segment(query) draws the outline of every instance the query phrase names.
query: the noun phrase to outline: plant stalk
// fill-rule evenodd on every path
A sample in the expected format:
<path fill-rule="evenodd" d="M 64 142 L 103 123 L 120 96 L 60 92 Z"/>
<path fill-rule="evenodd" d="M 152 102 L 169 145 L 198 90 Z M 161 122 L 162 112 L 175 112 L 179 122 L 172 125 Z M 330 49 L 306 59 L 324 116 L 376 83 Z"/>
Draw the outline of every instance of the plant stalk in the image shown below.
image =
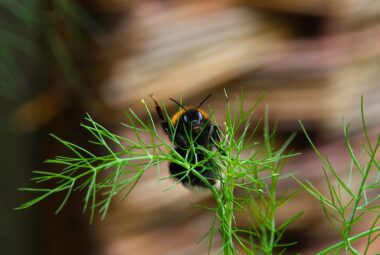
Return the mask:
<path fill-rule="evenodd" d="M 373 228 L 356 235 L 352 237 L 348 238 L 349 243 L 350 242 L 355 241 L 363 237 L 365 237 L 369 235 L 367 234 L 378 232 L 380 231 L 380 226 Z M 346 243 L 344 239 L 343 241 L 337 243 L 324 250 L 317 253 L 316 254 L 316 255 L 320 255 L 331 254 L 332 252 L 333 251 L 344 246 L 345 246 Z"/>

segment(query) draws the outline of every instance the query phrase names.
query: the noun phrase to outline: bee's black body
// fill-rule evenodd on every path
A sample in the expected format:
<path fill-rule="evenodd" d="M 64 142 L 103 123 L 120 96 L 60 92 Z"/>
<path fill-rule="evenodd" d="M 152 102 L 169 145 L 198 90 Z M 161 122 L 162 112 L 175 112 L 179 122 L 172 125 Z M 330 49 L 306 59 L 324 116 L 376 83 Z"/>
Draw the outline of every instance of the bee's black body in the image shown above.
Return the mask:
<path fill-rule="evenodd" d="M 196 186 L 206 187 L 206 184 L 193 173 L 187 171 L 187 169 L 173 162 L 169 162 L 169 168 L 170 174 L 183 183 L 183 185 L 187 187 Z M 194 168 L 199 172 L 202 176 L 206 178 L 210 184 L 215 185 L 215 175 L 213 167 L 215 165 L 211 161 L 207 161 L 203 167 Z M 195 160 L 200 161 L 205 159 L 205 154 L 197 151 L 197 159 L 195 159 L 194 155 L 190 155 L 189 163 L 195 163 Z M 176 146 L 175 149 L 182 157 L 186 158 L 187 149 L 182 149 Z"/>
<path fill-rule="evenodd" d="M 182 109 L 172 116 L 171 122 L 173 123 L 172 127 L 164 117 L 161 109 L 157 102 L 153 99 L 156 105 L 156 110 L 159 117 L 162 121 L 162 126 L 164 130 L 172 140 L 175 151 L 188 161 L 190 163 L 205 161 L 200 167 L 196 167 L 195 170 L 208 180 L 209 184 L 214 185 L 215 183 L 215 172 L 217 168 L 216 164 L 211 160 L 207 158 L 205 152 L 201 149 L 207 149 L 212 150 L 215 146 L 215 141 L 218 141 L 219 137 L 219 132 L 217 127 L 211 123 L 206 113 L 202 110 L 198 108 L 210 95 L 204 99 L 199 106 L 195 108 L 193 107 L 186 108 L 176 101 L 172 99 L 171 100 L 177 103 Z M 180 181 L 186 186 L 197 186 L 206 187 L 207 185 L 192 172 L 180 165 L 170 161 L 169 166 L 170 174 L 175 178 Z M 190 138 L 191 139 L 195 149 L 191 150 Z"/>

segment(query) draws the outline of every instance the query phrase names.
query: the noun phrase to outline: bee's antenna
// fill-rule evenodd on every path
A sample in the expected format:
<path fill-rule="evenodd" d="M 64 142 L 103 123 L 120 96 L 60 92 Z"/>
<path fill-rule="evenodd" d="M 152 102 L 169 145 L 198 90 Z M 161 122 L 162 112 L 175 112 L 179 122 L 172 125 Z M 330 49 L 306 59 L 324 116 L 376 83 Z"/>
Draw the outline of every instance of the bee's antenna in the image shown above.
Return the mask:
<path fill-rule="evenodd" d="M 187 110 L 183 105 L 174 99 L 172 98 L 169 99 L 172 101 L 182 108 L 182 109 Z"/>
<path fill-rule="evenodd" d="M 151 97 L 157 107 L 159 105 L 154 96 L 152 92 L 149 96 Z"/>
<path fill-rule="evenodd" d="M 212 96 L 212 93 L 209 94 L 209 95 L 205 97 L 197 107 L 196 109 L 197 109 L 202 106 L 202 105 L 208 98 Z"/>

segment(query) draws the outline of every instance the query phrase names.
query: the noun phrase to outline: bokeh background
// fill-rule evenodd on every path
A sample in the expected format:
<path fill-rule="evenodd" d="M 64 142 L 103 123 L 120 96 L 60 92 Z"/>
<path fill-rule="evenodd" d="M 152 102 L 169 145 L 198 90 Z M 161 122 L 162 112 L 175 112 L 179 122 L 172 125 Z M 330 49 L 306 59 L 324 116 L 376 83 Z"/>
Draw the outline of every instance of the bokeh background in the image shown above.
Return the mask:
<path fill-rule="evenodd" d="M 161 192 L 171 185 L 170 181 L 157 181 L 157 172 L 149 171 L 127 201 L 114 205 L 106 220 L 89 225 L 87 215 L 81 213 L 82 199 L 79 193 L 69 201 L 69 205 L 58 216 L 53 213 L 62 198 L 58 196 L 48 199 L 32 209 L 16 212 L 12 209 L 32 196 L 17 191 L 18 187 L 27 186 L 33 170 L 52 168 L 42 164 L 42 160 L 67 153 L 47 134 L 52 133 L 83 145 L 88 138 L 79 125 L 87 112 L 108 128 L 123 135 L 127 135 L 118 123 L 125 121 L 124 110 L 131 107 L 144 118 L 141 98 L 148 99 L 151 92 L 173 112 L 176 108 L 167 98 L 183 98 L 186 104 L 195 104 L 208 93 L 215 93 L 208 103 L 216 112 L 224 107 L 223 88 L 227 89 L 232 98 L 243 87 L 248 104 L 253 103 L 264 90 L 266 95 L 261 106 L 269 105 L 271 122 L 280 121 L 278 135 L 280 141 L 293 132 L 300 130 L 297 120 L 303 121 L 323 153 L 331 156 L 331 160 L 343 176 L 347 174 L 348 158 L 345 152 L 341 125 L 342 119 L 351 122 L 352 141 L 355 146 L 360 146 L 360 97 L 364 94 L 366 115 L 371 137 L 379 133 L 380 95 L 380 2 L 376 0 L 203 0 L 189 1 L 167 0 L 163 1 L 103 0 L 90 1 L 58 0 L 0 0 L 0 136 L 1 140 L 0 229 L 0 254 L 34 254 L 48 255 L 79 254 L 119 255 L 130 254 L 206 254 L 207 243 L 196 243 L 206 232 L 213 216 L 193 203 L 213 204 L 209 194 L 189 191 L 180 186 L 166 192 Z M 285 238 L 289 241 L 300 241 L 289 253 L 311 254 L 336 240 L 337 236 L 327 223 L 317 202 L 305 193 L 301 194 L 279 213 L 279 222 L 298 210 L 305 210 L 304 216 L 291 227 Z M 289 161 L 287 171 L 296 171 L 300 177 L 323 187 L 323 177 L 320 163 L 302 136 L 298 135 L 292 146 L 303 155 Z M 298 186 L 288 179 L 281 183 L 281 190 L 293 190 Z M 368 254 L 380 252 L 380 243 L 375 243 Z M 167 175 L 164 165 L 160 174 Z"/>

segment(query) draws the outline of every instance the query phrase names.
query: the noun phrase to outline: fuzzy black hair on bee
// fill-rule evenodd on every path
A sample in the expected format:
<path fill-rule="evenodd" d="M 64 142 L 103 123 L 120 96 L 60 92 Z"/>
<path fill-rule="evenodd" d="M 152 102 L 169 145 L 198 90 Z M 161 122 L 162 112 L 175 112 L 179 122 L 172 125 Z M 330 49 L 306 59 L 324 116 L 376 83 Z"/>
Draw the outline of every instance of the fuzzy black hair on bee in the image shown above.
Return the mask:
<path fill-rule="evenodd" d="M 215 162 L 209 159 L 205 153 L 204 149 L 211 150 L 216 147 L 215 142 L 220 140 L 220 133 L 218 128 L 216 125 L 212 124 L 207 113 L 200 108 L 212 94 L 209 94 L 199 103 L 197 107 L 191 106 L 188 107 L 183 105 L 175 99 L 170 98 L 170 100 L 177 104 L 181 109 L 171 117 L 171 125 L 164 116 L 162 109 L 152 95 L 150 95 L 154 102 L 156 111 L 161 123 L 162 127 L 165 132 L 173 142 L 173 146 L 176 152 L 188 160 L 189 163 L 193 163 L 205 161 L 201 166 L 195 167 L 195 171 L 199 173 L 213 186 L 216 182 L 216 172 L 218 168 Z M 170 174 L 176 179 L 180 181 L 184 186 L 189 187 L 197 186 L 202 187 L 207 187 L 207 184 L 205 183 L 192 172 L 180 165 L 170 161 L 169 166 Z M 191 150 L 191 143 L 193 143 L 195 150 Z"/>

